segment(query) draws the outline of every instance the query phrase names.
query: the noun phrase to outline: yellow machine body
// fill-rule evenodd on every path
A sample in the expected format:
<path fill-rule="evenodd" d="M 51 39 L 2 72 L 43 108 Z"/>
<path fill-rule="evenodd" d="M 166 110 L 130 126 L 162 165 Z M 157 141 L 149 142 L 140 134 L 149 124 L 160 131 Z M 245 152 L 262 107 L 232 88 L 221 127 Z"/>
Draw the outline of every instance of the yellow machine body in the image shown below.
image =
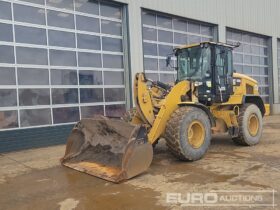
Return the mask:
<path fill-rule="evenodd" d="M 144 73 L 140 73 L 136 75 L 134 82 L 134 94 L 137 112 L 139 115 L 135 116 L 135 123 L 143 124 L 147 119 L 149 129 L 148 136 L 148 140 L 152 145 L 158 139 L 164 135 L 167 121 L 169 120 L 172 113 L 180 106 L 201 106 L 194 101 L 198 101 L 192 98 L 192 100 L 183 102 L 181 101 L 181 97 L 187 93 L 191 89 L 189 81 L 182 81 L 173 86 L 168 95 L 161 100 L 157 99 L 159 98 L 160 88 L 149 88 L 146 83 L 148 82 L 145 77 Z M 243 104 L 244 96 L 248 94 L 256 96 L 259 96 L 257 85 L 257 81 L 245 75 L 237 73 L 234 73 L 234 77 L 241 80 L 240 86 L 234 86 L 234 94 L 232 95 L 227 103 L 216 104 L 208 108 L 209 109 L 214 118 L 219 123 L 214 123 L 218 126 L 220 126 L 221 122 L 228 128 L 234 126 L 238 127 L 237 117 L 239 109 L 238 106 Z M 217 133 L 217 131 L 221 131 L 221 129 L 213 126 L 213 133 Z M 269 115 L 269 104 L 265 108 L 265 114 Z M 154 107 L 159 107 L 159 111 L 155 117 Z M 144 120 L 140 121 L 139 122 L 139 117 Z M 225 128 L 223 132 L 228 131 Z"/>

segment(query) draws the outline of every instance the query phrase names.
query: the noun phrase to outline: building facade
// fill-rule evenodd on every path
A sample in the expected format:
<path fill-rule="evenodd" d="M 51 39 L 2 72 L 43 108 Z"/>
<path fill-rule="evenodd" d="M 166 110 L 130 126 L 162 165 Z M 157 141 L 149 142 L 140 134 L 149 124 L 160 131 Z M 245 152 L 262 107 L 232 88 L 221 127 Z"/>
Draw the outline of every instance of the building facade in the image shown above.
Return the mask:
<path fill-rule="evenodd" d="M 265 103 L 269 103 L 273 114 L 280 113 L 280 27 L 278 23 L 280 19 L 280 2 L 276 0 L 267 1 L 263 0 L 234 0 L 229 1 L 217 0 L 141 0 L 137 1 L 129 0 L 108 1 L 88 0 L 0 0 L 0 151 L 6 151 L 55 144 L 64 142 L 74 123 L 82 118 L 93 117 L 98 114 L 114 117 L 118 117 L 133 104 L 131 92 L 134 74 L 142 70 L 152 79 L 170 83 L 176 79 L 176 72 L 171 68 L 165 67 L 165 58 L 177 45 L 208 41 L 215 41 L 231 43 L 241 42 L 241 47 L 234 49 L 234 66 L 236 71 L 249 75 L 259 82 L 260 93 Z"/>

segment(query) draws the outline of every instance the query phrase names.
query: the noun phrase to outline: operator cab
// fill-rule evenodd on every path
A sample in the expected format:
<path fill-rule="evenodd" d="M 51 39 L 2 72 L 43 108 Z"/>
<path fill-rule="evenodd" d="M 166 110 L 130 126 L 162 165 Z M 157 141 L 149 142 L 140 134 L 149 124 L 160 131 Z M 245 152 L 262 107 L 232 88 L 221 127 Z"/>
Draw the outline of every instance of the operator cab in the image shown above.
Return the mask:
<path fill-rule="evenodd" d="M 192 82 L 197 90 L 196 92 L 199 102 L 208 106 L 214 103 L 224 103 L 228 101 L 232 93 L 233 95 L 233 69 L 232 50 L 235 46 L 211 42 L 206 42 L 195 45 L 185 46 L 175 49 L 175 55 L 177 58 L 177 78 L 176 82 L 187 80 Z"/>

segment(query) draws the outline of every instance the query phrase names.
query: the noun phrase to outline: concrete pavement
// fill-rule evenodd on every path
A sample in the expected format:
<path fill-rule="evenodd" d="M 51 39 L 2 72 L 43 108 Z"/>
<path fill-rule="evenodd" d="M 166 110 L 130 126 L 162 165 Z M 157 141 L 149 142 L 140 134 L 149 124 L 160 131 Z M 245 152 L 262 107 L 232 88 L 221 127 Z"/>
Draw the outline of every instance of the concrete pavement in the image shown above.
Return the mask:
<path fill-rule="evenodd" d="M 153 163 L 147 172 L 133 179 L 121 184 L 115 184 L 60 166 L 59 160 L 64 154 L 64 145 L 10 153 L 0 155 L 0 209 L 61 209 L 65 210 L 76 209 L 182 209 L 181 203 L 166 203 L 167 193 L 181 193 L 185 195 L 189 193 L 208 193 L 214 190 L 233 191 L 277 191 L 274 197 L 275 209 L 280 208 L 280 199 L 279 195 L 280 189 L 280 115 L 265 118 L 264 132 L 260 144 L 253 147 L 244 147 L 235 145 L 227 136 L 215 137 L 206 156 L 201 160 L 194 162 L 182 162 L 175 159 L 168 151 L 163 140 L 156 147 Z M 263 196 L 264 201 L 272 201 L 272 193 L 267 193 Z M 246 209 L 249 207 L 230 207 L 226 206 L 222 209 Z M 253 207 L 260 209 L 273 209 L 273 206 Z M 200 205 L 190 209 L 203 209 Z"/>

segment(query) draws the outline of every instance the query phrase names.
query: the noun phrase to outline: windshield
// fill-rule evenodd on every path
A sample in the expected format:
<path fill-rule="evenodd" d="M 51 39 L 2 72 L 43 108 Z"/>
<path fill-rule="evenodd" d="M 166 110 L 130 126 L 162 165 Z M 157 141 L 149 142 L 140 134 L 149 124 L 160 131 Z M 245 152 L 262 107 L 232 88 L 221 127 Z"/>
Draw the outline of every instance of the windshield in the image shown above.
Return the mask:
<path fill-rule="evenodd" d="M 196 47 L 188 48 L 180 50 L 178 54 L 178 79 L 179 81 L 188 79 L 189 80 L 193 80 L 198 81 L 202 80 L 207 72 L 211 72 L 211 51 L 210 47 L 204 48 L 206 47 L 202 47 L 198 46 Z"/>

